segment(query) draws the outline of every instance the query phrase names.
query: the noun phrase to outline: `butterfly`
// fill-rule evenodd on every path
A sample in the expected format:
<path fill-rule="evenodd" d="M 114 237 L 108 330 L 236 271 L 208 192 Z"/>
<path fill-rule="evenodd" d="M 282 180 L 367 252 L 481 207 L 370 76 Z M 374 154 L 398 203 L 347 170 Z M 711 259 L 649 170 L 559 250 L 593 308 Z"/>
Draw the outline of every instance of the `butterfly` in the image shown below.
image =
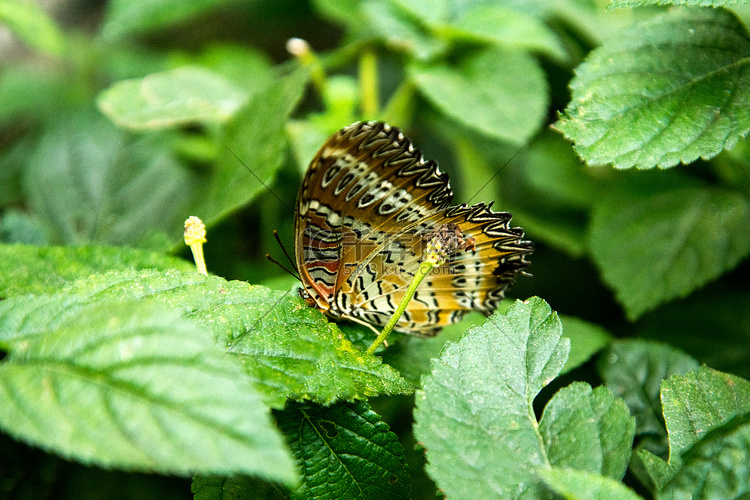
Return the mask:
<path fill-rule="evenodd" d="M 426 244 L 435 235 L 448 235 L 454 242 L 444 264 L 433 269 L 421 283 L 394 330 L 421 336 L 434 336 L 443 327 L 459 320 L 469 311 L 476 309 L 488 315 L 497 307 L 505 291 L 530 263 L 525 258 L 534 248 L 521 229 L 508 227 L 512 214 L 492 211 L 491 204 L 449 206 L 453 197 L 447 174 L 441 173 L 436 162 L 426 161 L 399 129 L 380 122 L 357 122 L 340 130 L 328 138 L 314 157 L 302 181 L 295 207 L 295 259 L 302 283 L 301 296 L 332 319 L 347 319 L 375 329 L 384 326 L 398 306 L 422 259 Z"/>

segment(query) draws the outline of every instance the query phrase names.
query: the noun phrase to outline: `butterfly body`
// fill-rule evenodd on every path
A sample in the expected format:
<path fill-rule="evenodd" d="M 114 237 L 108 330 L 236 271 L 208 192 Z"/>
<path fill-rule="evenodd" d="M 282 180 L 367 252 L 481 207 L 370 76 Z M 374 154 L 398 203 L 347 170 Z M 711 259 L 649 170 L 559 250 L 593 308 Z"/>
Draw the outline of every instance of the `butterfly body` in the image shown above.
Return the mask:
<path fill-rule="evenodd" d="M 420 335 L 434 335 L 442 327 L 457 321 L 467 312 L 474 309 L 491 313 L 503 297 L 503 292 L 529 263 L 523 258 L 532 250 L 519 228 L 509 228 L 510 214 L 492 211 L 488 204 L 449 207 L 452 197 L 447 175 L 440 172 L 435 162 L 424 161 L 421 154 L 399 130 L 379 122 L 360 122 L 340 130 L 327 140 L 313 159 L 302 183 L 297 200 L 295 222 L 295 257 L 306 295 L 315 306 L 332 318 L 343 318 L 381 328 L 394 312 L 419 266 L 428 240 L 439 228 L 448 228 L 463 242 L 453 250 L 445 264 L 438 267 L 421 283 L 395 330 Z"/>

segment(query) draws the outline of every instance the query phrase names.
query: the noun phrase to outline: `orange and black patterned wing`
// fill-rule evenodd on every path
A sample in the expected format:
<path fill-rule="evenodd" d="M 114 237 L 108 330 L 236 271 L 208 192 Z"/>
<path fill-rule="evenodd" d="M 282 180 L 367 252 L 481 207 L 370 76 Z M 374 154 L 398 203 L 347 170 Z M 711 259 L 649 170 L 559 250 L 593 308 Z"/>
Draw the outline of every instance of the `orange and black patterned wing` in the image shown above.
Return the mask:
<path fill-rule="evenodd" d="M 419 266 L 428 236 L 438 228 L 453 224 L 472 245 L 456 251 L 421 284 L 397 326 L 396 330 L 419 335 L 433 335 L 443 326 L 457 321 L 469 310 L 492 311 L 514 279 L 529 263 L 523 258 L 532 250 L 520 229 L 509 227 L 510 214 L 494 212 L 486 205 L 448 207 L 452 198 L 447 175 L 440 173 L 435 162 L 425 162 L 420 154 L 398 130 L 381 123 L 354 123 L 329 138 L 313 160 L 305 177 L 297 199 L 295 252 L 297 265 L 306 291 L 320 309 L 333 317 L 344 317 L 378 327 L 384 325 L 394 312 Z"/>
<path fill-rule="evenodd" d="M 379 122 L 360 122 L 340 130 L 326 141 L 313 159 L 303 181 L 297 198 L 295 224 L 295 259 L 306 290 L 320 309 L 333 316 L 349 315 L 351 300 L 345 295 L 336 300 L 341 288 L 359 264 L 382 251 L 385 237 L 402 227 L 417 223 L 449 205 L 452 197 L 447 175 L 440 173 L 435 162 L 424 162 L 421 154 L 399 130 Z"/>

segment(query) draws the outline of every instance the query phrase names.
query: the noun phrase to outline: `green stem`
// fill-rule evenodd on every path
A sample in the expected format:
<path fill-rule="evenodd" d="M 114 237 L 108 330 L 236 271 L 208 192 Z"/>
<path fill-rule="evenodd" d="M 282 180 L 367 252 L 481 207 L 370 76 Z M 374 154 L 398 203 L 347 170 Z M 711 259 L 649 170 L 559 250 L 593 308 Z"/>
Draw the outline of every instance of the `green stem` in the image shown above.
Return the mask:
<path fill-rule="evenodd" d="M 360 57 L 359 66 L 359 74 L 361 93 L 361 104 L 363 116 L 367 119 L 371 119 L 376 118 L 379 110 L 378 87 L 378 81 L 377 58 L 375 52 L 371 48 L 365 50 Z"/>
<path fill-rule="evenodd" d="M 384 342 L 391 332 L 400 318 L 416 291 L 416 290 L 426 276 L 436 265 L 432 262 L 426 260 L 422 262 L 399 304 L 397 309 L 376 339 L 366 351 L 367 354 L 373 354 L 378 347 Z"/>

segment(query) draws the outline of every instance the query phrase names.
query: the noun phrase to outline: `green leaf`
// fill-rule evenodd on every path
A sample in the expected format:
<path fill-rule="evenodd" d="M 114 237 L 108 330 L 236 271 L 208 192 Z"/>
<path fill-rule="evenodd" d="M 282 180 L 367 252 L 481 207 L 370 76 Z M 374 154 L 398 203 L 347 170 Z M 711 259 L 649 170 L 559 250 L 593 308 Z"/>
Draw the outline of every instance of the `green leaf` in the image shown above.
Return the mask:
<path fill-rule="evenodd" d="M 176 0 L 151 0 L 145 3 L 139 2 L 134 3 L 128 0 L 114 0 L 107 5 L 104 24 L 102 28 L 103 35 L 108 38 L 117 38 L 137 33 L 155 30 L 159 28 L 165 28 L 175 24 L 186 21 L 227 3 L 232 0 L 194 0 L 187 2 Z"/>
<path fill-rule="evenodd" d="M 248 99 L 248 93 L 234 85 L 220 75 L 200 66 L 182 66 L 182 67 L 149 75 L 143 78 L 126 80 L 117 83 L 102 92 L 97 99 L 97 105 L 101 111 L 120 127 L 132 130 L 156 130 L 175 127 L 195 123 L 220 123 L 229 119 Z"/>
<path fill-rule="evenodd" d="M 185 218 L 190 215 L 187 210 L 189 199 L 186 194 L 192 192 L 194 177 L 167 149 L 161 136 L 148 136 L 130 142 L 103 117 L 88 113 L 61 116 L 55 126 L 49 128 L 30 159 L 23 186 L 33 211 L 45 225 L 52 242 L 72 244 L 100 243 L 126 245 L 143 244 L 164 235 L 181 235 Z"/>
<path fill-rule="evenodd" d="M 750 472 L 747 467 L 750 456 L 750 381 L 703 367 L 682 376 L 675 376 L 664 382 L 662 389 L 662 400 L 670 441 L 670 454 L 669 465 L 644 451 L 638 455 L 658 488 L 658 498 L 742 498 L 750 494 Z"/>
<path fill-rule="evenodd" d="M 427 450 L 427 471 L 449 498 L 508 498 L 541 493 L 540 486 L 535 480 L 534 470 L 549 467 L 533 408 L 533 401 L 540 390 L 556 376 L 563 367 L 569 348 L 569 340 L 563 339 L 560 321 L 545 302 L 538 298 L 532 298 L 525 302 L 516 302 L 505 315 L 494 313 L 483 326 L 470 328 L 460 342 L 447 344 L 439 360 L 433 361 L 433 373 L 423 379 L 423 391 L 417 391 L 414 434 Z"/>
<path fill-rule="evenodd" d="M 683 375 L 676 375 L 663 382 L 661 393 L 662 404 L 670 441 L 670 464 L 678 464 L 689 448 L 696 444 L 710 432 L 737 417 L 750 417 L 750 382 L 739 377 L 716 371 L 707 367 L 702 367 Z"/>
<path fill-rule="evenodd" d="M 211 225 L 229 213 L 250 202 L 253 198 L 266 191 L 285 158 L 288 145 L 285 130 L 289 116 L 302 96 L 308 79 L 307 70 L 299 70 L 281 78 L 275 83 L 254 96 L 248 105 L 238 112 L 227 125 L 227 130 L 214 171 L 205 191 L 190 211 L 203 219 L 207 225 Z M 290 216 L 294 211 L 289 206 Z M 288 208 L 280 205 L 279 210 Z"/>
<path fill-rule="evenodd" d="M 368 0 L 363 3 L 362 11 L 365 19 L 364 25 L 379 35 L 390 48 L 397 51 L 407 52 L 419 60 L 427 60 L 434 59 L 443 54 L 447 49 L 447 43 L 443 40 L 433 37 L 424 25 L 420 15 L 415 16 L 396 1 L 390 0 Z"/>
<path fill-rule="evenodd" d="M 493 138 L 521 145 L 540 129 L 547 111 L 548 92 L 544 74 L 534 59 L 526 53 L 511 51 L 500 48 L 489 48 L 464 59 L 456 66 L 439 63 L 408 66 L 409 76 L 428 100 L 439 110 L 463 125 Z"/>
<path fill-rule="evenodd" d="M 750 253 L 750 233 L 747 229 L 750 218 L 750 200 L 737 192 L 711 188 L 674 179 L 672 185 L 667 187 L 652 186 L 645 189 L 616 189 L 604 196 L 594 209 L 591 225 L 590 244 L 592 255 L 600 269 L 606 282 L 615 290 L 618 300 L 624 307 L 629 318 L 633 319 L 669 300 L 685 296 L 731 269 Z"/>
<path fill-rule="evenodd" d="M 194 475 L 192 480 L 191 489 L 195 500 L 285 500 L 289 498 L 285 491 L 276 484 L 265 482 L 253 477 L 235 475 L 228 477 L 216 476 Z"/>
<path fill-rule="evenodd" d="M 599 359 L 598 370 L 603 381 L 616 397 L 623 398 L 631 413 L 636 419 L 636 435 L 650 434 L 666 439 L 666 430 L 663 421 L 661 403 L 659 396 L 662 381 L 674 375 L 680 375 L 699 367 L 698 362 L 691 357 L 677 349 L 661 343 L 639 340 L 617 340 L 612 343 L 609 348 Z"/>
<path fill-rule="evenodd" d="M 0 245 L 0 297 L 5 298 L 16 295 L 51 293 L 71 281 L 111 269 L 178 269 L 182 271 L 190 271 L 195 268 L 192 264 L 181 259 L 154 252 L 122 247 L 89 246 L 75 247 L 47 247 L 16 244 L 18 245 Z"/>
<path fill-rule="evenodd" d="M 166 272 L 129 270 L 96 275 L 74 282 L 53 295 L 13 298 L 0 302 L 0 345 L 19 345 L 70 318 L 82 314 L 82 310 L 93 304 L 120 301 L 143 301 L 179 312 L 182 316 L 195 321 L 212 333 L 217 342 L 242 361 L 247 372 L 254 380 L 266 403 L 275 407 L 282 407 L 287 397 L 330 403 L 338 399 L 359 399 L 380 394 L 402 394 L 411 392 L 412 387 L 378 357 L 362 353 L 344 339 L 338 327 L 329 323 L 319 311 L 306 306 L 300 298 L 245 283 L 172 270 Z"/>
<path fill-rule="evenodd" d="M 15 344 L 0 365 L 0 425 L 13 436 L 76 460 L 106 467 L 185 475 L 197 471 L 219 473 L 243 472 L 290 484 L 295 481 L 293 464 L 263 405 L 236 360 L 229 357 L 195 324 L 180 318 L 172 312 L 150 305 L 123 302 L 118 304 L 104 303 L 87 308 L 84 314 L 70 316 L 22 344 Z"/>
<path fill-rule="evenodd" d="M 687 299 L 662 307 L 657 311 L 644 317 L 636 326 L 636 335 L 668 343 L 684 350 L 703 363 L 717 369 L 730 372 L 750 379 L 750 365 L 747 361 L 750 357 L 750 330 L 747 325 L 750 324 L 750 291 L 740 286 L 728 286 L 718 283 L 698 292 Z"/>
<path fill-rule="evenodd" d="M 543 437 L 549 463 L 554 467 L 570 468 L 599 474 L 619 480 L 625 475 L 632 446 L 635 428 L 635 421 L 630 415 L 624 402 L 619 399 L 615 400 L 611 392 L 603 386 L 592 391 L 589 385 L 581 382 L 577 382 L 558 391 L 545 408 L 539 424 L 539 431 Z"/>
<path fill-rule="evenodd" d="M 438 358 L 446 343 L 458 341 L 469 327 L 483 322 L 487 319 L 479 312 L 472 312 L 461 321 L 445 327 L 441 330 L 440 334 L 434 337 L 422 338 L 406 335 L 393 345 L 389 346 L 382 354 L 383 361 L 397 369 L 404 378 L 416 386 L 419 386 L 421 377 L 430 373 L 432 359 Z"/>
<path fill-rule="evenodd" d="M 623 8 L 627 8 L 643 6 L 654 6 L 658 5 L 675 6 L 682 5 L 696 7 L 716 7 L 727 6 L 744 5 L 748 2 L 745 0 L 612 0 L 606 9 Z"/>
<path fill-rule="evenodd" d="M 599 326 L 576 317 L 564 315 L 559 315 L 563 326 L 563 336 L 570 339 L 570 352 L 566 363 L 561 373 L 564 374 L 588 361 L 591 357 L 609 344 L 612 339 L 611 335 L 605 330 Z"/>
<path fill-rule="evenodd" d="M 61 56 L 65 49 L 65 42 L 63 34 L 41 6 L 35 3 L 9 0 L 0 0 L 0 24 L 8 28 L 26 44 L 48 55 Z"/>
<path fill-rule="evenodd" d="M 339 403 L 329 408 L 307 404 L 294 404 L 282 411 L 276 413 L 278 423 L 297 461 L 302 474 L 302 484 L 294 494 L 295 498 L 369 499 L 401 499 L 410 497 L 410 471 L 404 460 L 404 451 L 396 436 L 380 418 L 365 402 L 353 403 Z"/>
<path fill-rule="evenodd" d="M 540 52 L 558 60 L 564 60 L 565 52 L 556 34 L 535 17 L 494 4 L 480 4 L 462 12 L 458 18 L 448 23 L 432 26 L 435 30 L 443 36 L 458 40 L 486 42 Z"/>
<path fill-rule="evenodd" d="M 539 471 L 539 475 L 543 478 L 546 484 L 556 493 L 566 498 L 580 500 L 635 500 L 643 498 L 622 484 L 609 478 L 600 476 L 584 471 L 569 469 L 554 468 Z"/>
<path fill-rule="evenodd" d="M 681 9 L 653 17 L 634 26 L 591 52 L 571 83 L 572 101 L 555 126 L 575 143 L 575 150 L 590 164 L 612 163 L 618 168 L 636 168 L 671 167 L 681 162 L 689 163 L 700 157 L 711 158 L 724 149 L 731 149 L 750 129 L 750 73 L 748 69 L 750 37 L 743 23 L 731 12 L 720 9 Z"/>

